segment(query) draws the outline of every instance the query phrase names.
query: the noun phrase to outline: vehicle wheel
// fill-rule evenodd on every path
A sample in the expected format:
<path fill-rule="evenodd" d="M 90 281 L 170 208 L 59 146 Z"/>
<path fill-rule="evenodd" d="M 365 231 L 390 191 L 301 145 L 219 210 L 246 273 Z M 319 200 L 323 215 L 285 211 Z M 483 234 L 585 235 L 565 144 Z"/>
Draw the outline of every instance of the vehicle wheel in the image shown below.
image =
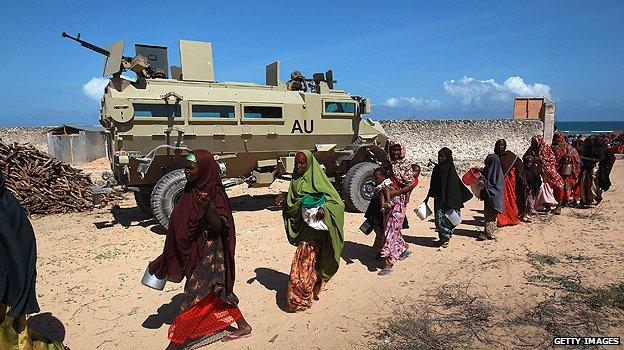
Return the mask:
<path fill-rule="evenodd" d="M 157 182 L 151 194 L 151 206 L 154 216 L 165 229 L 168 228 L 169 219 L 175 205 L 179 199 L 186 182 L 186 177 L 183 169 L 179 169 L 168 173 Z"/>
<path fill-rule="evenodd" d="M 348 210 L 361 213 L 365 212 L 372 197 L 375 186 L 373 172 L 378 166 L 377 164 L 369 162 L 363 162 L 357 164 L 350 168 L 343 180 L 342 187 L 342 197 Z"/>
<path fill-rule="evenodd" d="M 151 217 L 153 214 L 151 206 L 151 191 L 147 192 L 134 192 L 134 195 L 135 201 L 137 205 L 143 212 Z"/>

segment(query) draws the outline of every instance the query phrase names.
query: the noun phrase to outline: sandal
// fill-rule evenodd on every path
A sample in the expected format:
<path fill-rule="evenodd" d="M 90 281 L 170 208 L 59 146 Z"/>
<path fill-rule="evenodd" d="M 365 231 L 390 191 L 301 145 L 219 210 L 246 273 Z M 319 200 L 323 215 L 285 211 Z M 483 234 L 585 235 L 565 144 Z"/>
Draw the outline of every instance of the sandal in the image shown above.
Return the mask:
<path fill-rule="evenodd" d="M 385 268 L 378 272 L 379 277 L 380 276 L 385 276 L 389 275 L 392 271 L 392 268 Z"/>
<path fill-rule="evenodd" d="M 446 241 L 444 241 L 441 245 L 442 248 L 448 248 L 448 247 L 450 243 L 450 241 L 448 240 Z"/>
<path fill-rule="evenodd" d="M 412 252 L 408 250 L 407 250 L 401 254 L 399 258 L 399 260 L 404 260 L 408 258 L 412 255 Z"/>
<path fill-rule="evenodd" d="M 223 343 L 224 342 L 227 342 L 239 339 L 246 338 L 251 336 L 251 332 L 246 334 L 240 335 L 234 335 L 235 332 L 231 332 L 221 339 Z"/>

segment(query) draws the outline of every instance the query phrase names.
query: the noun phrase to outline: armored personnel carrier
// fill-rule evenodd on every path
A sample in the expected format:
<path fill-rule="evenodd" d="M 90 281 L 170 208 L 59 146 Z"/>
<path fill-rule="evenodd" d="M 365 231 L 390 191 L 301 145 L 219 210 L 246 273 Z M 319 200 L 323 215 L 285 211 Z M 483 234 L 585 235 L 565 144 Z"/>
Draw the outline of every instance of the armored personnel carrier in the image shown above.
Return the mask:
<path fill-rule="evenodd" d="M 374 186 L 372 175 L 374 168 L 387 160 L 386 148 L 388 139 L 381 125 L 377 122 L 362 117 L 372 109 L 370 100 L 336 89 L 332 71 L 314 74 L 312 79 L 305 79 L 302 74 L 295 74 L 289 85 L 280 81 L 280 63 L 276 62 L 266 66 L 266 81 L 264 85 L 234 82 L 217 82 L 214 77 L 211 43 L 179 40 L 181 67 L 168 67 L 167 47 L 136 44 L 134 57 L 123 56 L 124 42 L 119 40 L 105 49 L 63 32 L 63 36 L 105 56 L 104 76 L 111 77 L 101 99 L 100 122 L 106 129 L 107 153 L 115 179 L 124 189 L 133 191 L 138 206 L 145 212 L 154 215 L 166 228 L 170 213 L 185 183 L 184 167 L 186 154 L 192 149 L 207 149 L 213 153 L 221 166 L 224 185 L 229 186 L 246 182 L 256 186 L 269 186 L 277 177 L 288 177 L 294 169 L 294 154 L 301 149 L 311 149 L 341 194 L 349 210 L 363 212 L 366 208 Z"/>

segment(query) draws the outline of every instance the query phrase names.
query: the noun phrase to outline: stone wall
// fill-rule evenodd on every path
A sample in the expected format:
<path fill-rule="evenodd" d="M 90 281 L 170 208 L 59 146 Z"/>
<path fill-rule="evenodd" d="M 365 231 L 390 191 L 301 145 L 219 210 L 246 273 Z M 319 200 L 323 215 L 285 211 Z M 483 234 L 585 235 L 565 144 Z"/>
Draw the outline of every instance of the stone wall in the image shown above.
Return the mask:
<path fill-rule="evenodd" d="M 509 119 L 483 120 L 477 119 L 473 120 L 394 120 L 380 121 L 388 134 L 404 141 L 408 149 L 408 157 L 426 166 L 428 159 L 437 160 L 437 150 L 443 147 L 449 147 L 453 152 L 453 156 L 459 167 L 464 168 L 469 164 L 483 161 L 488 154 L 493 152 L 494 144 L 497 140 L 502 138 L 507 141 L 508 149 L 520 156 L 524 154 L 530 144 L 530 140 L 533 135 L 543 133 L 543 122 L 536 120 L 525 120 L 521 121 Z"/>
<path fill-rule="evenodd" d="M 445 146 L 450 148 L 459 164 L 472 163 L 483 160 L 487 154 L 493 151 L 494 142 L 502 137 L 506 139 L 510 150 L 521 156 L 527 148 L 533 135 L 543 133 L 543 125 L 541 121 L 520 121 L 508 119 L 488 120 L 390 120 L 381 122 L 388 134 L 406 142 L 408 147 L 408 156 L 412 159 L 426 164 L 428 159 L 436 159 L 438 150 Z M 30 143 L 42 151 L 47 152 L 46 128 L 34 127 L 15 127 L 13 128 L 0 128 L 0 140 L 4 143 Z"/>
<path fill-rule="evenodd" d="M 21 144 L 25 143 L 29 143 L 33 145 L 38 149 L 44 152 L 48 153 L 46 133 L 49 128 L 39 127 L 2 127 L 0 130 L 0 141 L 6 144 L 10 144 L 16 142 Z"/>

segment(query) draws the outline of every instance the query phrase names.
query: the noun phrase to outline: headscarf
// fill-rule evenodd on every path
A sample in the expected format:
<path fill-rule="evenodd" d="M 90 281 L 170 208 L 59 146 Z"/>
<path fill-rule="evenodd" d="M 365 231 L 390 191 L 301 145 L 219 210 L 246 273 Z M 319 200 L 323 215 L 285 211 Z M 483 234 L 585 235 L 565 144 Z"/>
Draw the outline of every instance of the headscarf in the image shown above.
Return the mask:
<path fill-rule="evenodd" d="M 397 139 L 389 140 L 390 150 L 394 147 L 400 147 L 401 151 L 400 159 L 393 160 L 390 157 L 390 163 L 391 161 L 393 175 L 396 181 L 398 186 L 404 187 L 414 182 L 413 171 L 410 163 L 406 158 L 407 149 L 406 148 L 405 143 Z"/>
<path fill-rule="evenodd" d="M 504 175 L 507 175 L 511 168 L 518 162 L 522 163 L 519 157 L 514 153 L 508 150 L 506 150 L 499 155 L 501 167 Z M 496 143 L 502 142 L 507 146 L 506 140 L 500 138 Z M 522 166 L 520 164 L 520 169 Z"/>
<path fill-rule="evenodd" d="M 562 178 L 556 170 L 556 159 L 552 148 L 548 145 L 546 143 L 541 135 L 536 135 L 532 137 L 532 142 L 535 141 L 538 145 L 538 150 L 534 150 L 531 146 L 524 155 L 526 155 L 540 158 L 540 164 L 539 169 L 544 181 L 550 185 L 553 189 L 558 188 L 563 188 L 564 182 Z"/>
<path fill-rule="evenodd" d="M 311 152 L 306 150 L 301 152 L 307 157 L 307 169 L 303 175 L 294 174 L 290 185 L 283 215 L 287 236 L 290 243 L 295 246 L 299 243 L 305 241 L 321 240 L 320 269 L 322 280 L 328 281 L 338 270 L 340 258 L 344 244 L 344 213 L 345 205 L 334 187 Z M 301 211 L 301 200 L 307 194 L 315 194 L 322 193 L 325 197 L 325 202 L 322 206 L 325 212 L 324 223 L 329 227 L 329 232 L 315 230 L 304 222 Z"/>
<path fill-rule="evenodd" d="M 7 189 L 4 176 L 0 172 L 0 302 L 6 296 L 5 302 L 10 309 L 7 314 L 10 318 L 16 318 L 22 315 L 35 313 L 40 311 L 35 292 L 36 276 L 36 242 L 33 229 L 25 211 L 13 194 Z"/>
<path fill-rule="evenodd" d="M 501 162 L 499 156 L 495 154 L 489 154 L 485 160 L 485 166 L 483 172 L 486 181 L 484 190 L 485 189 L 490 199 L 495 210 L 500 213 L 504 213 L 504 175 L 501 168 Z"/>
<path fill-rule="evenodd" d="M 595 136 L 592 136 L 587 139 L 583 154 L 584 157 L 599 159 L 598 180 L 598 187 L 604 191 L 606 191 L 611 187 L 610 174 L 612 165 L 609 159 L 614 155 L 609 150 L 605 142 L 601 139 Z M 595 162 L 585 161 L 589 168 L 593 168 L 595 166 Z"/>
<path fill-rule="evenodd" d="M 567 138 L 564 134 L 560 132 L 556 132 L 553 138 L 557 140 L 557 144 L 552 147 L 554 152 L 557 163 L 557 167 L 560 168 L 563 164 L 567 164 L 569 161 L 573 166 L 573 171 L 571 175 L 572 179 L 576 180 L 579 177 L 581 169 L 580 168 L 580 157 L 578 151 L 569 143 Z"/>
<path fill-rule="evenodd" d="M 467 202 L 473 196 L 469 189 L 463 184 L 458 175 L 452 157 L 452 151 L 448 148 L 444 147 L 438 153 L 445 155 L 448 160 L 446 162 L 436 164 L 433 170 L 431 178 L 431 182 L 428 197 L 439 196 L 440 201 L 444 209 L 460 209 L 464 207 L 463 203 Z"/>
<path fill-rule="evenodd" d="M 189 276 L 203 257 L 205 240 L 201 236 L 207 229 L 205 221 L 205 207 L 200 200 L 200 194 L 206 194 L 213 206 L 214 212 L 223 222 L 223 231 L 217 234 L 221 239 L 223 248 L 225 271 L 225 289 L 228 294 L 232 293 L 235 276 L 235 266 L 234 257 L 236 240 L 234 221 L 228 197 L 222 184 L 219 165 L 210 151 L 202 150 L 196 150 L 192 152 L 196 157 L 199 173 L 199 177 L 196 181 L 186 184 L 179 200 L 172 211 L 168 228 L 163 254 L 149 264 L 149 271 L 160 278 L 167 276 Z"/>

